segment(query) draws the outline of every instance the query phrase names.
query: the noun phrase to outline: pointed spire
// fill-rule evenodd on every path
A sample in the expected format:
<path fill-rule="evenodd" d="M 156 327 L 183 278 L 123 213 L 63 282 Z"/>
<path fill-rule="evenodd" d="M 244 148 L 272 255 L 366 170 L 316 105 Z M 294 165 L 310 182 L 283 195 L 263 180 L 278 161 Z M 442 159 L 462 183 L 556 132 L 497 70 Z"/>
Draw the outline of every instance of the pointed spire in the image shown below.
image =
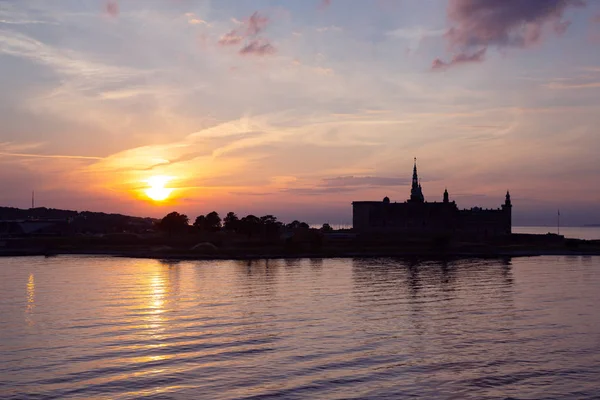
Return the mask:
<path fill-rule="evenodd" d="M 415 156 L 414 160 L 413 175 L 413 182 L 418 179 L 416 160 L 417 160 Z"/>
<path fill-rule="evenodd" d="M 507 189 L 505 200 L 505 206 L 509 206 L 513 205 L 511 203 L 511 199 L 509 191 Z"/>
<path fill-rule="evenodd" d="M 448 188 L 446 188 L 443 195 L 443 202 L 445 203 L 449 203 L 449 195 L 447 189 Z"/>
<path fill-rule="evenodd" d="M 412 180 L 411 193 L 410 200 L 416 202 L 424 202 L 424 198 L 422 192 L 421 183 L 418 177 L 416 161 L 416 156 L 414 159 L 413 175 Z"/>

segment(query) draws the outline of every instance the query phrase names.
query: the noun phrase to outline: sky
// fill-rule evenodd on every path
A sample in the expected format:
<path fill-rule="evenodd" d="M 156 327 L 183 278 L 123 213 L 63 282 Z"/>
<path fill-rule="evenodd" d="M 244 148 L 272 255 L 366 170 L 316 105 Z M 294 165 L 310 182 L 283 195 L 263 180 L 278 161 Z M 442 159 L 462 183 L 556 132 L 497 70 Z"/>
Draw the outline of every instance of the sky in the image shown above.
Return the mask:
<path fill-rule="evenodd" d="M 175 210 L 193 217 L 205 213 L 273 214 L 285 221 L 298 219 L 313 223 L 350 224 L 353 201 L 390 199 L 401 203 L 409 198 L 413 159 L 416 157 L 426 201 L 441 201 L 445 187 L 460 208 L 498 208 L 510 189 L 514 225 L 554 225 L 559 210 L 565 226 L 600 222 L 600 2 L 577 0 L 238 0 L 62 0 L 0 0 L 0 205 L 28 208 L 35 189 L 36 206 L 160 217 Z M 150 200 L 147 190 L 157 179 L 170 189 L 166 201 Z"/>

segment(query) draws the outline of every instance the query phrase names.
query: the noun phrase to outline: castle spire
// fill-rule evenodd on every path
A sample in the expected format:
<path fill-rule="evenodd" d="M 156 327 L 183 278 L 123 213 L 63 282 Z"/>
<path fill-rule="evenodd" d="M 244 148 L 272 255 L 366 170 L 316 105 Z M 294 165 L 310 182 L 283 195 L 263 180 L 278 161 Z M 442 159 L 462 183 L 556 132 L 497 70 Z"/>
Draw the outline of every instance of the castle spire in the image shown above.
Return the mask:
<path fill-rule="evenodd" d="M 415 202 L 424 202 L 424 196 L 423 196 L 419 178 L 418 177 L 416 161 L 416 157 L 415 156 L 414 161 L 414 162 L 412 182 L 411 190 L 410 201 Z"/>

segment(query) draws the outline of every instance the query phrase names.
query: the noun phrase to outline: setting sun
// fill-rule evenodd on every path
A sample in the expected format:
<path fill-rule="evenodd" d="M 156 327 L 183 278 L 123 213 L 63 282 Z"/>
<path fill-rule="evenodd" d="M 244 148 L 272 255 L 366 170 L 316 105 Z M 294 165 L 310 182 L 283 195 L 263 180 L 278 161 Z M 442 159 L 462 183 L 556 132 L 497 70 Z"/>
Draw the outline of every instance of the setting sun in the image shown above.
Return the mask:
<path fill-rule="evenodd" d="M 172 177 L 162 176 L 154 176 L 144 181 L 148 184 L 149 188 L 145 189 L 146 195 L 151 199 L 155 201 L 164 201 L 170 196 L 174 189 L 165 187 L 168 182 L 172 180 Z"/>

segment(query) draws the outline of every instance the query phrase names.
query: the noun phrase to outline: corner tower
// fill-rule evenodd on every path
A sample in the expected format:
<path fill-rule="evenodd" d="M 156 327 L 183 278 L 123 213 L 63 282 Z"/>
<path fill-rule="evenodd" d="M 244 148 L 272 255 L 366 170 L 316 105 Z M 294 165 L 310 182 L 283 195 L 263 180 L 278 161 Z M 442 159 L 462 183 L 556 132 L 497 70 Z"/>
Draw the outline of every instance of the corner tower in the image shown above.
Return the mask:
<path fill-rule="evenodd" d="M 512 232 L 512 206 L 511 197 L 509 191 L 507 191 L 505 199 L 505 203 L 502 206 L 502 210 L 504 213 L 504 225 L 505 233 L 507 234 L 511 234 Z"/>

